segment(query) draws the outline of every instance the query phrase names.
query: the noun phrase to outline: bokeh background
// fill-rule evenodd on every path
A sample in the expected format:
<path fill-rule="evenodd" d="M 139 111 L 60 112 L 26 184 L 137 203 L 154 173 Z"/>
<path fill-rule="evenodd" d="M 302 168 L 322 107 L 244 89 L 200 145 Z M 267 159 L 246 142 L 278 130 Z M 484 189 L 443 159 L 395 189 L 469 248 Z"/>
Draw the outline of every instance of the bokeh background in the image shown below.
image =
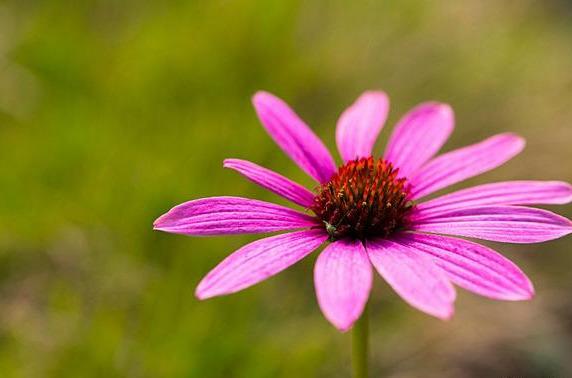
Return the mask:
<path fill-rule="evenodd" d="M 276 147 L 258 123 L 249 99 L 257 89 L 266 89 L 286 99 L 333 149 L 335 118 L 365 89 L 382 88 L 392 96 L 391 125 L 411 106 L 428 99 L 450 102 L 456 111 L 457 127 L 446 151 L 502 131 L 518 132 L 529 141 L 525 152 L 505 166 L 459 186 L 506 179 L 572 179 L 572 2 L 552 0 L 478 1 L 262 1 L 14 0 L 0 2 L 0 376 L 7 377 L 344 377 L 349 375 L 349 335 L 339 333 L 323 319 L 314 298 L 312 276 L 313 256 L 280 275 L 236 295 L 199 302 L 193 295 L 195 285 L 219 260 L 256 236 L 190 238 L 151 231 L 152 220 L 174 205 L 189 199 L 212 195 L 241 195 L 285 203 L 221 166 L 225 157 L 247 158 L 311 186 L 310 180 Z M 460 291 L 455 319 L 443 323 L 409 308 L 378 278 L 371 298 L 372 376 L 409 377 L 572 377 L 572 238 L 537 245 L 521 246 L 490 244 L 523 267 L 536 284 L 537 298 L 525 303 L 496 302 Z M 388 134 L 389 125 L 376 147 L 380 153 Z M 557 210 L 572 218 L 571 205 Z"/>

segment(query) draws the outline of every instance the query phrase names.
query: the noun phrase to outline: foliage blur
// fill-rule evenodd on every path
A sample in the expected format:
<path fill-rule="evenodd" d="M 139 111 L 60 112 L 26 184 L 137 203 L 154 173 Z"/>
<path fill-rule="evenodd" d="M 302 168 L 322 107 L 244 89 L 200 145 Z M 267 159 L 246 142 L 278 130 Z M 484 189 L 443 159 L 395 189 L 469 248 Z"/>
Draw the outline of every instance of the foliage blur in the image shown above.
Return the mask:
<path fill-rule="evenodd" d="M 411 105 L 430 99 L 451 103 L 456 112 L 457 129 L 445 149 L 453 149 L 505 130 L 520 133 L 529 141 L 525 152 L 503 167 L 459 186 L 506 179 L 558 179 L 572 182 L 572 3 L 563 0 L 492 2 L 477 1 L 281 1 L 10 0 L 0 2 L 0 371 L 1 377 L 344 377 L 349 375 L 349 335 L 338 333 L 322 316 L 315 302 L 311 275 L 314 256 L 274 278 L 238 294 L 200 302 L 193 297 L 194 286 L 221 258 L 257 236 L 193 238 L 153 232 L 152 221 L 172 206 L 189 199 L 213 195 L 239 195 L 285 203 L 221 166 L 225 157 L 241 157 L 272 168 L 308 186 L 313 184 L 274 144 L 259 125 L 249 102 L 255 90 L 266 89 L 286 99 L 333 149 L 335 119 L 364 89 L 381 88 L 390 93 L 392 113 L 376 151 L 381 151 L 391 126 Z M 535 282 L 537 298 L 526 303 L 494 302 L 459 290 L 456 317 L 443 323 L 409 308 L 378 278 L 371 298 L 372 360 L 373 376 L 408 377 L 572 377 L 571 238 L 538 245 L 522 246 L 491 244 L 523 267 Z M 571 206 L 558 208 L 559 213 L 572 217 Z"/>

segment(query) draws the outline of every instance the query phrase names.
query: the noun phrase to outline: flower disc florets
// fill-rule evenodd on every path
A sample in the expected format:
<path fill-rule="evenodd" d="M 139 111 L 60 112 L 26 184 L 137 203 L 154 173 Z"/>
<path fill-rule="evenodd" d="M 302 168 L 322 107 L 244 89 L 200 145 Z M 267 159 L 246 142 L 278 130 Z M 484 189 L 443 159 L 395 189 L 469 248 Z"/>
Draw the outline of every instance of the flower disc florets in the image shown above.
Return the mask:
<path fill-rule="evenodd" d="M 370 237 L 386 237 L 405 226 L 407 222 L 407 216 L 413 205 L 408 199 L 408 189 L 406 179 L 398 177 L 398 171 L 386 160 L 370 157 L 350 161 L 340 168 L 330 181 L 320 186 L 311 209 L 323 223 L 332 241 L 347 237 L 363 239 Z"/>

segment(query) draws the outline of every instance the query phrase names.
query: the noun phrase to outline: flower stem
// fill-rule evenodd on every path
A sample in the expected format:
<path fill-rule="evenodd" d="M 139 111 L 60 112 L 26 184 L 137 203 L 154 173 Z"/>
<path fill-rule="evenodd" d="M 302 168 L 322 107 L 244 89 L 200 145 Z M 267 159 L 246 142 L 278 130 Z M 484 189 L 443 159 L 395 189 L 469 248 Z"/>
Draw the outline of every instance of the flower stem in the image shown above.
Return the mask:
<path fill-rule="evenodd" d="M 368 345 L 369 341 L 368 338 L 369 334 L 368 321 L 368 306 L 367 303 L 359 320 L 357 320 L 352 329 L 352 356 L 353 378 L 368 378 Z"/>

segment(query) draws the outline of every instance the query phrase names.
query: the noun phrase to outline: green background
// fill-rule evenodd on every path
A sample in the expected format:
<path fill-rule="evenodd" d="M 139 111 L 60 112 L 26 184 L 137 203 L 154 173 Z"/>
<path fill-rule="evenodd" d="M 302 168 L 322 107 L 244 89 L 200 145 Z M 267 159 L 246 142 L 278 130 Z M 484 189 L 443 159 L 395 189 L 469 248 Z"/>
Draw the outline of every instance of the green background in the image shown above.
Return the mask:
<path fill-rule="evenodd" d="M 286 99 L 334 151 L 334 124 L 341 111 L 366 89 L 382 88 L 390 95 L 393 109 L 376 151 L 381 152 L 391 126 L 406 110 L 424 100 L 449 102 L 456 111 L 457 129 L 444 149 L 449 150 L 506 130 L 519 133 L 529 141 L 524 153 L 503 167 L 461 185 L 508 179 L 558 179 L 572 182 L 572 4 L 568 1 L 312 1 L 145 1 L 127 0 L 45 1 L 0 0 L 0 377 L 344 377 L 349 375 L 349 335 L 337 332 L 322 316 L 315 302 L 312 278 L 313 256 L 275 278 L 235 295 L 199 302 L 193 295 L 195 284 L 222 258 L 256 236 L 190 238 L 151 231 L 153 220 L 172 206 L 189 199 L 214 195 L 237 195 L 285 203 L 221 166 L 226 157 L 247 158 L 311 186 L 310 180 L 274 145 L 257 121 L 249 99 L 256 90 L 266 89 Z M 372 366 L 374 376 L 409 377 L 572 376 L 572 249 L 572 238 L 537 245 L 521 246 L 490 244 L 520 265 L 534 281 L 538 295 L 530 302 L 497 302 L 459 291 L 456 316 L 447 323 L 410 309 L 378 278 L 371 298 Z M 557 210 L 571 218 L 570 205 Z"/>

